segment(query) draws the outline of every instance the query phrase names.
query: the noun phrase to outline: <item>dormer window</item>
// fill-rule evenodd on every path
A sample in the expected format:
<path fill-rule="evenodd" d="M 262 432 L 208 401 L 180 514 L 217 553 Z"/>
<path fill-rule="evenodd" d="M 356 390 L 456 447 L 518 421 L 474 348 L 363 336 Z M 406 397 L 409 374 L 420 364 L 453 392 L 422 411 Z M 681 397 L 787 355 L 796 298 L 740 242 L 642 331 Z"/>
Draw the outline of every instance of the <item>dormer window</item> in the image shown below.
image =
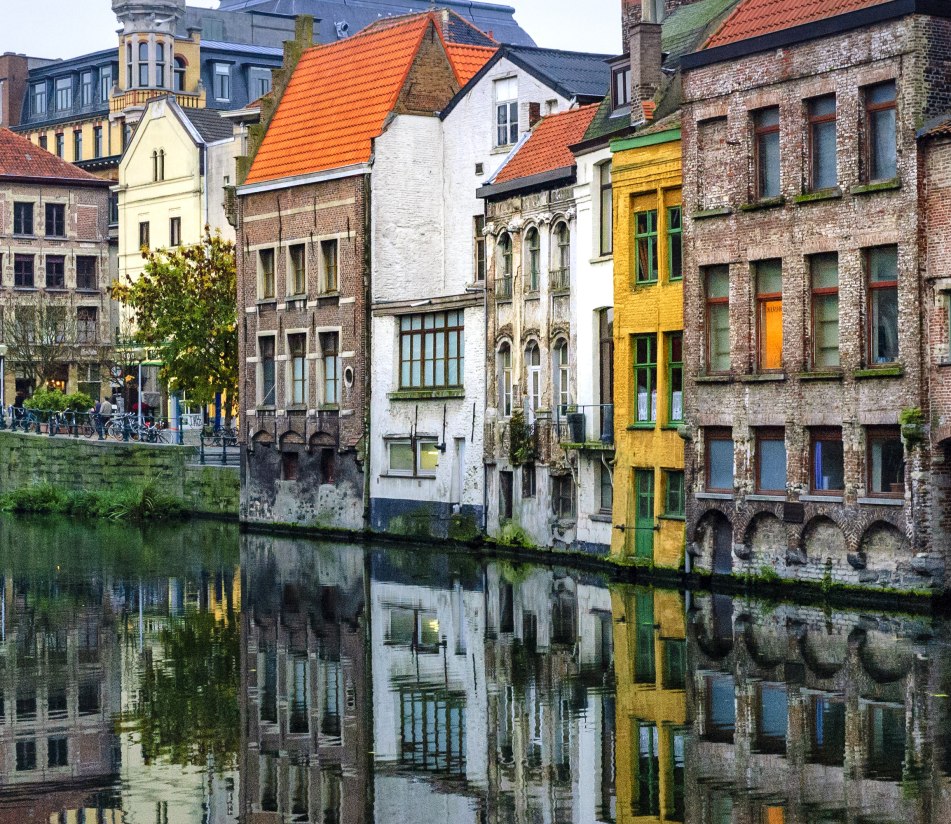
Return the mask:
<path fill-rule="evenodd" d="M 631 102 L 632 89 L 631 80 L 631 69 L 629 64 L 612 69 L 612 108 L 615 113 L 621 110 L 629 110 Z"/>
<path fill-rule="evenodd" d="M 497 148 L 517 143 L 519 130 L 518 125 L 518 78 L 512 77 L 495 81 L 496 143 Z"/>
<path fill-rule="evenodd" d="M 72 107 L 72 77 L 62 77 L 55 80 L 55 107 L 57 111 L 65 111 Z"/>
<path fill-rule="evenodd" d="M 31 91 L 31 108 L 33 115 L 39 115 L 46 114 L 47 108 L 47 94 L 45 82 L 41 82 L 33 85 Z"/>
<path fill-rule="evenodd" d="M 214 66 L 214 96 L 217 101 L 230 101 L 231 95 L 231 70 L 230 65 L 223 63 L 216 63 Z"/>

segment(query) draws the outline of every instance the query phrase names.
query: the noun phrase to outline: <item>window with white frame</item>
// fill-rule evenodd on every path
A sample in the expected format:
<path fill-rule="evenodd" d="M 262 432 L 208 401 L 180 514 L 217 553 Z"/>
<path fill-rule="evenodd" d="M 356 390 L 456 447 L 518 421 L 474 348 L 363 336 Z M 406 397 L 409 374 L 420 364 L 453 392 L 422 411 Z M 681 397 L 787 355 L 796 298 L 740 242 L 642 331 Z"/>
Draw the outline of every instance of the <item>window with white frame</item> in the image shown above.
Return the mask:
<path fill-rule="evenodd" d="M 567 223 L 563 221 L 559 221 L 554 228 L 552 235 L 551 288 L 556 291 L 570 288 L 570 234 Z"/>
<path fill-rule="evenodd" d="M 323 379 L 321 398 L 321 404 L 329 406 L 338 405 L 340 401 L 340 371 L 339 334 L 335 332 L 320 333 L 321 356 Z"/>
<path fill-rule="evenodd" d="M 565 339 L 559 339 L 553 349 L 553 397 L 561 414 L 567 413 L 570 402 L 570 377 L 568 343 Z"/>
<path fill-rule="evenodd" d="M 113 84 L 113 80 L 112 67 L 104 67 L 99 70 L 99 94 L 100 102 L 105 102 L 109 100 Z"/>
<path fill-rule="evenodd" d="M 55 90 L 55 107 L 57 111 L 62 111 L 70 109 L 72 105 L 72 98 L 73 84 L 72 77 L 61 77 L 56 79 L 54 84 Z"/>
<path fill-rule="evenodd" d="M 275 296 L 275 269 L 274 269 L 275 257 L 274 248 L 272 248 L 258 250 L 258 293 L 259 299 L 273 299 Z"/>
<path fill-rule="evenodd" d="M 296 296 L 306 294 L 306 247 L 304 243 L 295 243 L 288 246 L 288 294 Z"/>
<path fill-rule="evenodd" d="M 432 437 L 390 439 L 387 441 L 388 463 L 388 473 L 392 475 L 401 475 L 409 477 L 434 477 L 438 468 L 440 452 L 437 439 Z"/>
<path fill-rule="evenodd" d="M 231 65 L 224 63 L 215 63 L 213 75 L 214 93 L 215 99 L 219 101 L 230 101 L 231 97 Z"/>
<path fill-rule="evenodd" d="M 288 403 L 293 406 L 301 406 L 307 403 L 307 355 L 306 333 L 295 333 L 287 335 L 288 366 Z"/>
<path fill-rule="evenodd" d="M 511 416 L 513 399 L 512 366 L 511 346 L 506 342 L 499 347 L 497 355 L 497 375 L 499 395 L 499 406 L 501 414 L 505 417 Z"/>
<path fill-rule="evenodd" d="M 528 344 L 525 355 L 529 413 L 533 416 L 541 406 L 541 393 L 542 385 L 540 352 L 537 344 L 533 341 Z"/>
<path fill-rule="evenodd" d="M 494 88 L 495 93 L 496 133 L 495 145 L 499 147 L 514 144 L 518 139 L 518 82 L 516 76 L 495 81 Z"/>
<path fill-rule="evenodd" d="M 47 110 L 47 91 L 45 82 L 34 83 L 31 89 L 31 110 L 34 116 L 45 114 Z"/>

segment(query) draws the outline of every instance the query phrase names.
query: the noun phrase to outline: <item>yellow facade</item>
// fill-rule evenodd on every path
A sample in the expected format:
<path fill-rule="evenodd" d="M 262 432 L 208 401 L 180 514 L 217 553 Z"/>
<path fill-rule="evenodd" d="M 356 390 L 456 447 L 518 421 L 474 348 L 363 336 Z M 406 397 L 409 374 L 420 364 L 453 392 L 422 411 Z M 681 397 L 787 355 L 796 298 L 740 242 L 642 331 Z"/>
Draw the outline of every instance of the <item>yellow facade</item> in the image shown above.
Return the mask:
<path fill-rule="evenodd" d="M 683 287 L 675 266 L 680 242 L 682 166 L 679 128 L 617 141 L 613 144 L 612 177 L 615 209 L 614 270 L 614 298 L 616 466 L 614 476 L 614 523 L 624 525 L 613 537 L 612 554 L 672 569 L 682 565 L 684 554 L 683 480 L 684 448 L 678 431 L 683 415 L 682 374 Z"/>
<path fill-rule="evenodd" d="M 687 732 L 687 708 L 685 686 L 687 675 L 685 614 L 683 596 L 679 591 L 656 590 L 646 587 L 614 586 L 611 592 L 615 633 L 617 824 L 654 824 L 684 820 L 685 792 L 685 744 Z"/>

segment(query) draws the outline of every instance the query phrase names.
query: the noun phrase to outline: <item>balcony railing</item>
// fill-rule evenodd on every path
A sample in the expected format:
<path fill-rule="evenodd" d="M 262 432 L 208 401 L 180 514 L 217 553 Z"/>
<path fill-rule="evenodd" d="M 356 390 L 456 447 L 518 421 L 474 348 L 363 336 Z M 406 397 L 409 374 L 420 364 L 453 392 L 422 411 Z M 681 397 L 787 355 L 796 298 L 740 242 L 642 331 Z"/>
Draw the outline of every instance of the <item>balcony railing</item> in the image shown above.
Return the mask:
<path fill-rule="evenodd" d="M 601 404 L 599 405 L 581 405 L 556 408 L 553 420 L 558 436 L 559 442 L 563 445 L 569 445 L 579 448 L 614 448 L 614 404 Z"/>
<path fill-rule="evenodd" d="M 564 269 L 555 269 L 550 272 L 551 287 L 552 291 L 564 291 L 570 289 L 570 270 L 566 268 Z"/>
<path fill-rule="evenodd" d="M 513 293 L 513 280 L 512 276 L 505 276 L 495 280 L 495 294 L 497 300 L 511 300 Z"/>

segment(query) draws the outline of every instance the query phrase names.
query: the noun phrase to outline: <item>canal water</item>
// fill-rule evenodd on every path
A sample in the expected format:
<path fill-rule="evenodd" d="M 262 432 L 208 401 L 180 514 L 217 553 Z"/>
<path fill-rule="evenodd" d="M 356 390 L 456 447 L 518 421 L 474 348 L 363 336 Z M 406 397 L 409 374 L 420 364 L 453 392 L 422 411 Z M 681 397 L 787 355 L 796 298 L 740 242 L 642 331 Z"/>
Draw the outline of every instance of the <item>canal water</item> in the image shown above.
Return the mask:
<path fill-rule="evenodd" d="M 951 821 L 951 755 L 947 739 L 951 685 L 951 629 L 938 619 L 863 610 L 827 609 L 622 584 L 590 572 L 388 547 L 371 548 L 245 535 L 228 525 L 201 523 L 159 530 L 6 518 L 0 527 L 0 822 L 151 824 L 311 822 L 315 824 L 451 824 L 633 822 L 729 824 L 944 824 Z"/>

